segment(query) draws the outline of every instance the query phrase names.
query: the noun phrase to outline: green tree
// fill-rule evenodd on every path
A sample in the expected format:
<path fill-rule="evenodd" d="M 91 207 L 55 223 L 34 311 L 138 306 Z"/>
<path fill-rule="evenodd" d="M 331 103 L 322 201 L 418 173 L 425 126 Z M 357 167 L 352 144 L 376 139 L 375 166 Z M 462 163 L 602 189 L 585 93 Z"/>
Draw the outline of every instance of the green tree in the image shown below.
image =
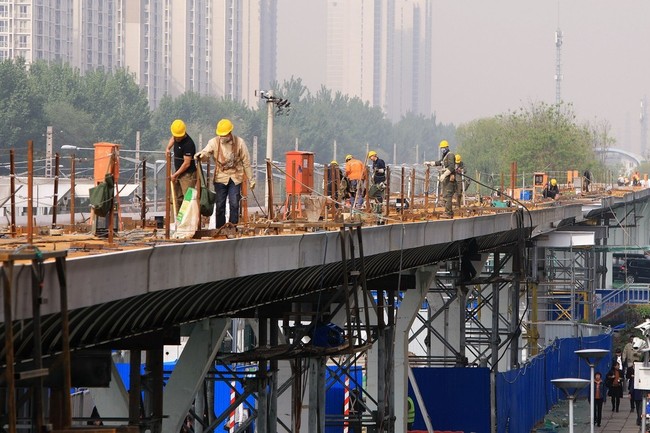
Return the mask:
<path fill-rule="evenodd" d="M 30 84 L 24 59 L 20 58 L 14 60 L 7 60 L 0 62 L 0 126 L 4 132 L 1 142 L 3 148 L 26 146 L 27 140 L 33 139 L 36 147 L 44 146 L 44 137 L 45 129 L 43 125 L 43 99 Z"/>
<path fill-rule="evenodd" d="M 409 112 L 401 118 L 399 122 L 393 126 L 393 141 L 397 146 L 397 158 L 399 162 L 414 162 L 417 160 L 421 163 L 425 160 L 435 160 L 438 156 L 438 144 L 444 139 L 449 141 L 453 144 L 455 140 L 455 127 L 452 125 L 444 125 L 437 122 L 435 115 L 430 116 L 426 116 Z M 419 149 L 419 156 L 415 156 L 416 149 Z"/>
<path fill-rule="evenodd" d="M 233 123 L 235 127 L 234 133 L 243 137 L 247 140 L 251 140 L 253 135 L 259 134 L 259 122 L 254 111 L 248 108 L 243 102 L 239 102 L 226 98 L 216 98 L 212 96 L 205 96 L 192 92 L 187 92 L 175 98 L 168 96 L 163 97 L 157 109 L 152 116 L 151 123 L 152 135 L 155 142 L 162 146 L 167 143 L 170 136 L 170 125 L 174 119 L 181 119 L 187 124 L 187 131 L 199 148 L 199 136 L 204 146 L 210 138 L 215 137 L 216 125 L 221 118 L 229 118 Z"/>
<path fill-rule="evenodd" d="M 587 125 L 578 123 L 570 105 L 551 105 L 539 102 L 491 119 L 481 119 L 459 127 L 457 133 L 459 144 L 459 150 L 470 171 L 478 170 L 487 174 L 505 173 L 508 179 L 511 161 L 516 161 L 519 173 L 532 173 L 536 171 L 555 172 L 561 173 L 570 170 L 582 171 L 587 168 L 593 168 L 598 166 L 593 150 L 593 136 Z"/>
<path fill-rule="evenodd" d="M 136 132 L 139 131 L 146 135 L 150 126 L 150 113 L 146 92 L 136 84 L 134 76 L 122 68 L 114 73 L 108 74 L 100 70 L 95 70 L 84 75 L 82 85 L 83 102 L 80 104 L 80 108 L 91 114 L 96 121 L 95 128 L 97 136 L 94 141 L 105 141 L 123 144 L 126 148 L 135 149 Z M 142 148 L 150 148 L 152 144 L 146 141 Z"/>

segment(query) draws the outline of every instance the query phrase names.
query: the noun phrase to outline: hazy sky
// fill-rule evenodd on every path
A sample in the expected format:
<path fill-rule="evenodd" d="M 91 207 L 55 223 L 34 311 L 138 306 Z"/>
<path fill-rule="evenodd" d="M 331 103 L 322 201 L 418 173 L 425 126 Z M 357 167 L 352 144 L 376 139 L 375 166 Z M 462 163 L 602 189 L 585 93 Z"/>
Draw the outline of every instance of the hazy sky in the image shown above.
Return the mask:
<path fill-rule="evenodd" d="M 640 151 L 640 99 L 650 95 L 650 0 L 434 0 L 433 83 L 432 105 L 440 122 L 458 124 L 482 117 L 487 117 L 513 110 L 534 101 L 555 102 L 555 86 L 556 52 L 554 34 L 559 24 L 564 36 L 561 57 L 563 79 L 561 89 L 562 100 L 573 104 L 576 115 L 580 121 L 608 120 L 619 147 L 636 152 Z M 325 0 L 279 0 L 278 79 L 300 78 L 311 91 L 316 91 L 325 80 Z"/>

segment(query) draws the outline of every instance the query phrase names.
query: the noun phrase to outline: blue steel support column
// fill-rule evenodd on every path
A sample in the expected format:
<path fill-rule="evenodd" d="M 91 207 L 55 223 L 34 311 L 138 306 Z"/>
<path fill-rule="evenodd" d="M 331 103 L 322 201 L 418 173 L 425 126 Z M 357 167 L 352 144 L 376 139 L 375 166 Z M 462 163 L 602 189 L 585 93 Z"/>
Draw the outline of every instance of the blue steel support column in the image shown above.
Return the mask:
<path fill-rule="evenodd" d="M 394 374 L 394 386 L 395 432 L 405 432 L 407 423 L 408 369 L 409 369 L 408 352 L 409 332 L 416 316 L 436 275 L 435 270 L 431 268 L 422 268 L 416 272 L 416 287 L 412 290 L 405 291 L 396 315 L 395 324 Z"/>
<path fill-rule="evenodd" d="M 181 431 L 183 423 L 196 395 L 202 388 L 205 378 L 213 362 L 232 319 L 214 319 L 199 322 L 195 324 L 173 372 L 165 386 L 163 400 L 164 413 L 167 417 L 163 421 L 163 432 L 174 432 Z"/>

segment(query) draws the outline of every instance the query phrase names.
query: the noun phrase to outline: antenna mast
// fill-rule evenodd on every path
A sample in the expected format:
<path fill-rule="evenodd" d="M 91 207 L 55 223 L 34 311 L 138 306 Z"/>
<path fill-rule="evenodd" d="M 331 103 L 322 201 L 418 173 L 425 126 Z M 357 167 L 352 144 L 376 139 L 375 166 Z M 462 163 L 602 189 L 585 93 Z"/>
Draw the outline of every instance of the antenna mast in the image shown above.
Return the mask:
<path fill-rule="evenodd" d="M 561 102 L 561 83 L 562 79 L 561 68 L 561 50 L 563 38 L 562 32 L 560 28 L 558 27 L 555 33 L 556 57 L 556 72 L 555 76 L 556 88 L 556 105 L 559 105 Z"/>
<path fill-rule="evenodd" d="M 645 95 L 640 102 L 640 120 L 641 128 L 640 147 L 641 153 L 643 157 L 647 157 L 648 148 L 647 147 L 648 123 L 647 102 L 647 98 Z"/>

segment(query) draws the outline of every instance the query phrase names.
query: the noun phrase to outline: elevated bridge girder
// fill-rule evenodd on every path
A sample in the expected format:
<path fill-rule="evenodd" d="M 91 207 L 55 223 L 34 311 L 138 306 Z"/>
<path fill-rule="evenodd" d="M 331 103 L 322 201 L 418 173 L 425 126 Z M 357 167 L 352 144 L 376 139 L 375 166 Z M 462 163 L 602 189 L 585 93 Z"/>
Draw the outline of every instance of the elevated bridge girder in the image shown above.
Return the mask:
<path fill-rule="evenodd" d="M 342 284 L 343 267 L 338 232 L 265 238 L 255 238 L 147 248 L 131 252 L 125 251 L 103 260 L 95 258 L 73 259 L 68 265 L 70 286 L 75 292 L 71 314 L 71 345 L 76 350 L 92 346 L 118 347 L 131 339 L 212 318 L 255 317 L 263 319 L 267 331 L 282 318 L 287 306 L 312 303 L 318 296 L 331 297 Z M 447 261 L 459 261 L 471 239 L 479 253 L 504 252 L 513 247 L 520 251 L 522 238 L 555 230 L 559 226 L 572 224 L 583 219 L 581 205 L 570 205 L 538 210 L 518 221 L 511 213 L 465 220 L 412 223 L 396 226 L 364 228 L 364 268 L 370 291 L 374 282 L 391 275 L 418 270 Z M 59 348 L 57 304 L 48 302 L 42 306 L 47 318 L 42 348 L 49 354 L 55 354 Z M 482 304 L 496 310 L 495 331 L 490 336 L 493 345 L 505 327 L 512 336 L 521 322 L 509 319 L 487 295 Z M 22 319 L 23 330 L 30 328 L 29 298 L 21 294 L 15 304 L 16 312 Z M 21 359 L 29 359 L 30 332 L 23 332 L 17 342 Z M 509 285 L 499 285 L 495 293 L 509 287 L 508 302 L 513 303 L 526 289 Z M 116 272 L 124 266 L 130 273 L 139 267 L 133 264 L 141 265 L 127 284 L 124 273 Z M 107 290 L 113 287 L 101 275 L 116 275 L 117 290 Z M 170 265 L 159 276 L 155 271 L 162 263 Z M 46 264 L 43 275 L 52 277 L 52 269 Z M 18 274 L 16 284 L 25 284 L 24 277 Z M 95 268 L 92 284 L 88 270 Z M 98 271 L 95 262 L 107 265 Z M 215 266 L 214 257 L 219 255 L 219 266 Z M 279 254 L 270 253 L 277 244 Z M 43 294 L 51 296 L 46 284 Z M 275 344 L 266 339 L 259 344 Z M 101 317 L 100 325 L 92 317 Z M 313 383 L 319 384 L 317 372 Z M 92 293 L 83 293 L 92 286 Z M 478 353 L 487 354 L 483 348 Z"/>

